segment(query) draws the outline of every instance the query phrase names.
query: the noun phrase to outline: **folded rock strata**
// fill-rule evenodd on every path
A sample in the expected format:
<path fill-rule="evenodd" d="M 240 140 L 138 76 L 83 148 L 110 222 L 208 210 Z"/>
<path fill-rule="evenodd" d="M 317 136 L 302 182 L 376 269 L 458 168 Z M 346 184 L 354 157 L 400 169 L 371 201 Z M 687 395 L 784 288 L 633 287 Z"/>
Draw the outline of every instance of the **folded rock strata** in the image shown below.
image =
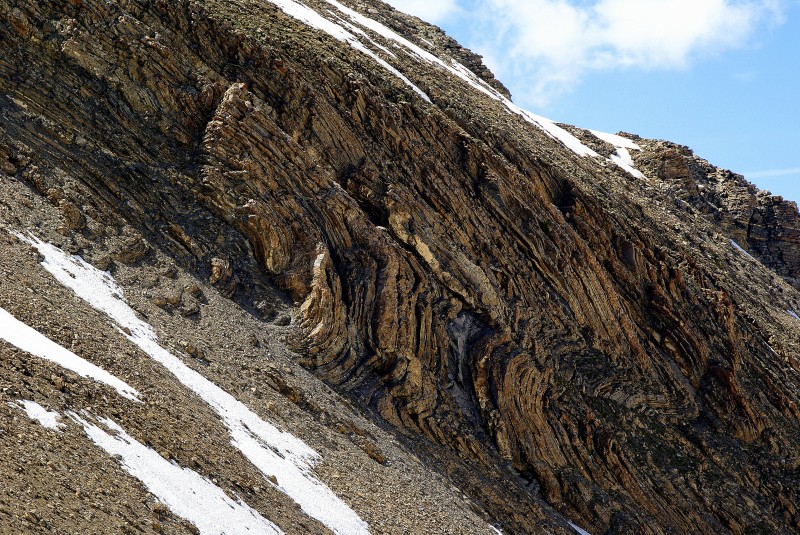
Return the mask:
<path fill-rule="evenodd" d="M 102 2 L 97 0 L 1 2 L 3 53 L 0 62 L 0 171 L 32 188 L 63 213 L 64 229 L 91 259 L 93 247 L 112 236 L 120 249 L 94 263 L 137 265 L 157 250 L 213 285 L 259 321 L 276 321 L 285 305 L 295 317 L 286 339 L 304 365 L 405 439 L 432 469 L 442 471 L 510 534 L 566 529 L 562 515 L 594 533 L 784 533 L 800 529 L 800 323 L 786 311 L 800 311 L 797 206 L 763 193 L 674 144 L 636 138 L 635 164 L 646 178 L 638 179 L 599 156 L 581 157 L 499 102 L 365 27 L 360 29 L 392 54 L 377 51 L 431 98 L 427 101 L 367 55 L 285 14 L 272 3 L 247 0 Z M 456 46 L 439 31 L 377 2 L 351 2 L 350 6 L 448 61 L 459 61 L 504 92 L 476 57 Z M 585 131 L 578 136 L 602 155 L 614 150 Z M 308 7 L 344 18 L 328 1 L 308 1 Z M 732 238 L 755 258 L 732 247 Z"/>

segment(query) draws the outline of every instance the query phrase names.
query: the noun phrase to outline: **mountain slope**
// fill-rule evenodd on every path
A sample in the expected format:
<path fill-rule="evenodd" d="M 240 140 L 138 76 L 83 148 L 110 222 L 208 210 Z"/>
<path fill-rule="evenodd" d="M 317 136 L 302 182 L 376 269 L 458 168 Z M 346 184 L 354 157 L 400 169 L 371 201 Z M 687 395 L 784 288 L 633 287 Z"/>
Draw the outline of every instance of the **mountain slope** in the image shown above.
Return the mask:
<path fill-rule="evenodd" d="M 0 2 L 4 54 L 0 61 L 0 162 L 6 230 L 36 235 L 114 275 L 134 309 L 154 327 L 164 348 L 267 419 L 313 443 L 323 460 L 312 472 L 376 532 L 476 532 L 495 522 L 509 533 L 569 532 L 568 519 L 595 533 L 704 533 L 785 532 L 799 528 L 800 367 L 798 363 L 797 211 L 736 182 L 736 196 L 710 177 L 727 175 L 671 144 L 610 136 L 558 125 L 517 108 L 479 60 L 434 29 L 376 2 L 139 1 L 81 2 Z M 86 354 L 143 394 L 145 409 L 113 396 L 97 405 L 96 384 L 68 375 L 66 391 L 55 370 L 4 345 L 3 381 L 33 387 L 8 386 L 3 401 L 34 400 L 61 412 L 87 410 L 136 430 L 138 439 L 216 482 L 285 532 L 336 530 L 293 501 L 228 444 L 223 415 L 195 402 L 192 394 L 165 374 L 132 346 L 108 363 L 101 346 L 129 343 L 86 303 L 72 310 L 73 299 L 38 267 L 29 245 L 10 235 L 6 240 L 8 274 L 16 262 L 26 267 L 3 291 L 2 307 L 31 326 L 41 310 L 71 309 L 37 327 L 62 345 L 96 343 Z M 29 513 L 16 493 L 6 492 L 0 521 L 45 531 L 69 515 Z M 133 523 L 148 511 L 86 505 L 78 494 L 68 507 L 103 511 L 103 521 Z M 63 431 L 83 452 L 87 426 L 73 418 Z M 142 489 L 127 480 L 123 503 L 143 503 Z M 21 427 L 19 407 L 8 407 L 4 432 Z M 194 529 L 164 509 L 164 529 Z M 5 443 L 9 459 L 38 446 Z M 76 322 L 91 325 L 85 332 L 57 334 Z M 98 486 L 127 477 L 106 457 L 115 473 Z M 334 395 L 291 360 L 337 389 Z M 91 530 L 98 518 L 65 529 Z M 196 461 L 195 448 L 214 459 Z M 36 432 L 57 443 L 53 430 Z"/>

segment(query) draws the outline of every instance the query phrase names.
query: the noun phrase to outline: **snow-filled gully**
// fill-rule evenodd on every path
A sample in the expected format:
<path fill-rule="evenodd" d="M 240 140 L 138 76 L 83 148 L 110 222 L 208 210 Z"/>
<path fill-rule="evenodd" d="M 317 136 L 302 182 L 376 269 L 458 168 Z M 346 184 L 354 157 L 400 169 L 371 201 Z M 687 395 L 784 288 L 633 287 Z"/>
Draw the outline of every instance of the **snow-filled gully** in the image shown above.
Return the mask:
<path fill-rule="evenodd" d="M 64 425 L 59 422 L 61 415 L 56 411 L 49 411 L 37 403 L 31 400 L 17 400 L 17 403 L 8 403 L 9 406 L 23 411 L 30 419 L 35 421 L 44 427 L 58 432 Z"/>
<path fill-rule="evenodd" d="M 219 416 L 229 431 L 231 443 L 265 476 L 265 480 L 293 499 L 305 513 L 338 534 L 369 534 L 368 525 L 344 502 L 313 474 L 312 468 L 320 458 L 319 454 L 301 440 L 290 433 L 282 431 L 262 419 L 237 399 L 187 365 L 160 345 L 152 327 L 140 319 L 124 300 L 122 290 L 108 273 L 100 271 L 78 257 L 70 256 L 60 249 L 37 238 L 16 233 L 17 237 L 35 247 L 45 259 L 41 263 L 59 282 L 96 309 L 106 314 L 116 323 L 120 333 L 165 368 L 186 387 L 208 404 Z M 21 326 L 0 313 L 0 336 L 25 350 L 63 365 L 67 368 L 110 385 L 127 398 L 137 400 L 138 394 L 132 387 L 48 340 L 33 329 L 28 328 L 42 338 L 28 332 L 26 339 L 14 341 L 5 325 Z M 81 424 L 88 435 L 106 451 L 119 450 L 136 451 L 135 458 L 147 457 L 117 425 L 108 420 L 97 420 L 118 433 L 116 437 L 107 434 L 98 427 L 74 413 L 71 418 Z M 134 465 L 122 460 L 127 470 L 137 477 L 143 474 L 163 474 L 165 478 L 169 472 L 131 469 Z M 272 524 L 271 531 L 257 530 L 252 533 L 278 533 Z M 179 507 L 174 513 L 185 517 Z M 54 360 L 53 355 L 61 355 L 61 361 Z M 276 478 L 277 486 L 271 482 L 270 477 Z M 207 533 L 219 533 L 210 529 Z"/>
<path fill-rule="evenodd" d="M 85 433 L 94 443 L 112 456 L 118 456 L 124 470 L 141 481 L 150 492 L 156 496 L 175 514 L 193 523 L 202 534 L 237 535 L 273 534 L 278 535 L 284 533 L 278 527 L 240 500 L 233 500 L 219 487 L 193 470 L 175 464 L 127 434 L 117 423 L 107 418 L 97 417 L 93 418 L 114 433 L 112 434 L 91 422 L 88 413 L 67 412 L 68 416 L 83 427 Z"/>

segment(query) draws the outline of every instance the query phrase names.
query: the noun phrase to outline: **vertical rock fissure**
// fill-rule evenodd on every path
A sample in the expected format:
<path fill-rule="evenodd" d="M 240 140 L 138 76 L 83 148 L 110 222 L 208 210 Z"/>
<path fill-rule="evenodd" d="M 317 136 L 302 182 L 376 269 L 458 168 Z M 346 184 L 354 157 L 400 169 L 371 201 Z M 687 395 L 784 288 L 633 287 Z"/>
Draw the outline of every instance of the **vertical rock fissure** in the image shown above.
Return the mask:
<path fill-rule="evenodd" d="M 481 417 L 474 391 L 474 385 L 472 377 L 470 354 L 470 350 L 483 331 L 484 327 L 478 319 L 468 312 L 462 310 L 457 317 L 449 322 L 447 329 L 450 342 L 448 354 L 448 378 L 447 389 L 458 407 L 472 420 L 476 423 L 481 423 Z"/>

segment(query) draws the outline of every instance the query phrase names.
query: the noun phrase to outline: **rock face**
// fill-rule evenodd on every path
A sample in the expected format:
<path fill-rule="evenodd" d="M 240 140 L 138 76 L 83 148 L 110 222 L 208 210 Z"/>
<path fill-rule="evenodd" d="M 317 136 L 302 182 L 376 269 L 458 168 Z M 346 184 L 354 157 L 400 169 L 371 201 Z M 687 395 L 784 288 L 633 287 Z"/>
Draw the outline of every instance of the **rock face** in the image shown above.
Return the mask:
<path fill-rule="evenodd" d="M 687 203 L 695 211 L 703 214 L 728 236 L 751 252 L 761 261 L 783 277 L 796 288 L 800 287 L 800 219 L 796 203 L 786 201 L 765 191 L 760 191 L 741 176 L 713 166 L 706 161 L 694 155 L 689 148 L 668 142 L 636 139 L 642 148 L 636 159 L 639 166 L 652 176 L 673 189 L 675 197 Z"/>
<path fill-rule="evenodd" d="M 124 272 L 166 257 L 209 288 L 189 283 L 166 288 L 150 302 L 167 317 L 202 318 L 208 313 L 204 295 L 212 290 L 266 329 L 294 318 L 283 334 L 303 365 L 362 407 L 366 414 L 395 433 L 423 464 L 470 497 L 473 509 L 512 533 L 568 532 L 565 518 L 594 533 L 784 533 L 800 529 L 800 319 L 798 221 L 796 206 L 756 191 L 739 177 L 720 171 L 675 144 L 642 140 L 634 158 L 645 178 L 635 178 L 601 156 L 580 156 L 503 101 L 504 90 L 474 56 L 435 29 L 376 2 L 311 1 L 286 8 L 255 0 L 0 2 L 0 43 L 0 168 L 2 179 L 28 187 L 60 213 L 59 226 L 48 230 L 100 268 Z M 601 155 L 614 149 L 586 133 L 579 135 Z M 385 455 L 365 442 L 358 446 L 380 465 Z M 237 375 L 234 357 L 220 374 Z M 730 238 L 748 249 L 757 260 L 734 248 Z"/>

